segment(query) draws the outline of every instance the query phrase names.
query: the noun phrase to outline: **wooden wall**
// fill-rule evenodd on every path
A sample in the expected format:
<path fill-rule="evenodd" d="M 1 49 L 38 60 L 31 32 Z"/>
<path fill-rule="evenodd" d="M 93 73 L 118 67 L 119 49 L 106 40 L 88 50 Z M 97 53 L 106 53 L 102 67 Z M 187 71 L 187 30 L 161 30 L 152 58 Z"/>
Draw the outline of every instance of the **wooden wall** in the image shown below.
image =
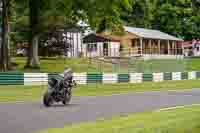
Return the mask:
<path fill-rule="evenodd" d="M 122 50 L 136 53 L 136 54 L 140 53 L 141 50 L 144 52 L 141 53 L 146 54 L 170 54 L 175 55 L 179 53 L 178 50 L 179 48 L 179 52 L 181 50 L 182 46 L 179 45 L 177 41 L 160 40 L 156 39 L 143 39 L 143 48 L 141 49 L 140 44 L 140 37 L 134 34 L 127 32 L 123 35 L 114 35 L 108 32 L 103 32 L 105 33 L 101 33 L 101 35 L 111 38 L 115 40 L 120 40 L 121 45 L 122 49 Z"/>

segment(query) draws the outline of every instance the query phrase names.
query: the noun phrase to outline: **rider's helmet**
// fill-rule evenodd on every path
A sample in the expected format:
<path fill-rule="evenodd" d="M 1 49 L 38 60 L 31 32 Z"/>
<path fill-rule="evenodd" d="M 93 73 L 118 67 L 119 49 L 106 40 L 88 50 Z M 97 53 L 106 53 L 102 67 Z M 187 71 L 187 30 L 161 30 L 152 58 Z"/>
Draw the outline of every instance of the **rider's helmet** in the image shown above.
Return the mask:
<path fill-rule="evenodd" d="M 72 73 L 72 69 L 67 66 L 65 66 L 64 73 L 64 78 L 67 79 L 71 79 L 73 74 Z"/>

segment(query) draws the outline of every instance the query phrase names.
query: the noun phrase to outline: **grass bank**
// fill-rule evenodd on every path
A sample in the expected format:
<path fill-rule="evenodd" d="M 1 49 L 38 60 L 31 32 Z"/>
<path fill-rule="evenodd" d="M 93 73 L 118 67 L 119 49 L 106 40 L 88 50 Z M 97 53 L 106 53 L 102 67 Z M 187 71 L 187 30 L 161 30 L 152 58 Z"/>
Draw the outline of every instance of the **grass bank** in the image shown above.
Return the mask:
<path fill-rule="evenodd" d="M 187 107 L 183 108 L 157 112 L 144 113 L 134 114 L 126 116 L 116 117 L 110 120 L 99 120 L 95 122 L 78 124 L 79 125 L 70 125 L 63 128 L 53 129 L 49 129 L 45 131 L 39 132 L 42 133 L 199 133 L 200 131 L 200 106 L 190 106 L 192 107 Z"/>
<path fill-rule="evenodd" d="M 133 92 L 154 91 L 175 90 L 189 89 L 196 88 L 200 88 L 200 85 L 199 80 L 190 80 L 188 81 L 168 81 L 157 83 L 150 82 L 146 82 L 141 84 L 103 84 L 105 85 L 99 84 L 81 85 L 76 88 L 74 88 L 73 93 L 74 96 L 97 96 L 106 95 L 119 94 Z M 0 102 L 29 101 L 35 101 L 41 100 L 42 96 L 46 90 L 48 86 L 0 86 Z"/>
<path fill-rule="evenodd" d="M 68 59 L 52 57 L 53 58 L 41 58 L 40 61 L 41 65 L 39 70 L 28 69 L 24 69 L 24 66 L 26 62 L 26 58 L 20 57 L 16 58 L 12 59 L 19 65 L 16 67 L 16 71 L 29 72 L 62 72 L 64 68 L 65 64 L 72 68 L 74 72 L 113 72 L 115 71 L 125 73 L 130 72 L 128 71 L 135 72 L 166 72 L 187 71 L 199 71 L 200 69 L 200 58 L 193 59 L 175 60 L 159 60 L 139 61 L 134 61 L 130 62 L 128 59 L 124 60 L 124 59 L 120 60 L 118 65 L 116 66 L 112 65 L 111 63 L 107 63 L 102 61 L 99 61 L 94 59 L 90 61 L 89 59 L 77 58 L 79 59 L 72 59 L 70 58 Z M 110 61 L 107 62 L 111 62 L 111 59 Z"/>
<path fill-rule="evenodd" d="M 65 65 L 67 65 L 71 67 L 75 72 L 87 72 L 89 66 L 88 65 L 88 61 L 89 60 L 80 58 L 78 59 L 68 59 L 52 57 L 53 58 L 41 58 L 40 61 L 40 68 L 39 70 L 29 69 L 24 69 L 24 67 L 26 63 L 26 58 L 20 57 L 12 59 L 18 64 L 16 68 L 16 71 L 29 72 L 48 72 L 46 73 L 53 72 L 63 72 Z"/>

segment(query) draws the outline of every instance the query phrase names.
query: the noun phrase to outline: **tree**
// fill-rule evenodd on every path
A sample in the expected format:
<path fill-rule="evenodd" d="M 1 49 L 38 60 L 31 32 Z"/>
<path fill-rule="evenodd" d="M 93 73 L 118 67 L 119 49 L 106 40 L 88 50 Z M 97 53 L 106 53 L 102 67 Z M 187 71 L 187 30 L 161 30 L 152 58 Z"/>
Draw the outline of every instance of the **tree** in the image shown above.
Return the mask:
<path fill-rule="evenodd" d="M 40 10 L 39 6 L 40 0 L 29 0 L 29 17 L 30 21 L 29 19 L 30 25 L 30 33 L 28 54 L 27 63 L 25 67 L 29 67 L 38 68 L 39 66 L 38 48 L 39 34 L 38 36 L 39 31 L 38 33 L 39 21 L 39 8 Z"/>
<path fill-rule="evenodd" d="M 110 30 L 113 32 L 120 32 L 123 30 L 122 25 L 123 27 L 123 22 L 122 22 L 120 17 L 122 12 L 125 10 L 127 11 L 131 10 L 131 2 L 132 4 L 133 0 L 95 0 L 97 1 L 89 0 L 91 1 L 87 2 L 86 9 L 86 13 L 88 22 L 92 28 L 96 30 L 98 32 L 104 31 L 105 29 Z"/>
<path fill-rule="evenodd" d="M 126 10 L 121 13 L 121 18 L 124 22 L 126 26 L 127 25 L 137 27 L 150 28 L 151 26 L 150 20 L 151 18 L 151 6 L 149 1 L 147 0 L 134 0 L 136 1 L 132 2 L 132 10 L 128 11 Z"/>
<path fill-rule="evenodd" d="M 1 46 L 0 50 L 1 49 L 0 53 L 1 51 L 0 60 L 0 70 L 2 71 L 6 71 L 10 69 L 11 69 L 10 59 L 8 58 L 10 58 L 9 53 L 9 21 L 11 14 L 10 16 L 11 2 L 12 4 L 11 0 L 3 0 L 1 1 L 2 7 L 2 34 L 1 32 L 2 39 Z"/>
<path fill-rule="evenodd" d="M 54 28 L 58 26 L 62 26 L 66 24 L 77 23 L 82 14 L 79 9 L 78 4 L 73 2 L 74 1 L 66 0 L 60 0 L 56 1 L 52 0 L 47 1 L 45 0 L 29 0 L 29 9 L 30 9 L 29 13 L 30 21 L 30 31 L 31 29 L 30 36 L 30 42 L 29 53 L 27 62 L 26 67 L 31 67 L 38 68 L 39 66 L 38 48 L 39 40 L 40 36 L 44 33 L 49 31 L 49 30 Z"/>
<path fill-rule="evenodd" d="M 200 1 L 198 0 L 134 0 L 134 1 L 131 6 L 133 10 L 129 11 L 125 10 L 121 12 L 120 11 L 121 17 L 122 21 L 123 20 L 124 24 L 137 27 L 148 28 L 157 29 L 162 31 L 179 37 L 188 40 L 190 40 L 194 38 L 199 38 L 200 34 L 199 28 L 200 5 Z"/>
<path fill-rule="evenodd" d="M 120 10 L 121 10 L 120 6 L 126 7 L 129 3 L 129 0 L 104 0 L 104 2 L 101 1 L 103 0 L 95 0 L 97 1 L 89 0 L 90 1 L 86 2 L 83 0 L 78 0 L 74 1 L 68 0 L 60 0 L 56 1 L 52 0 L 47 1 L 45 0 L 29 0 L 30 18 L 30 28 L 31 32 L 30 37 L 30 45 L 29 54 L 26 67 L 39 67 L 38 48 L 38 44 L 40 35 L 46 31 L 53 28 L 57 26 L 69 24 L 75 25 L 79 20 L 88 20 L 92 27 L 99 29 L 99 28 L 101 24 L 105 19 L 106 21 L 106 28 L 116 29 L 120 27 L 121 26 L 121 22 L 119 16 Z M 114 16 L 112 15 L 115 14 Z M 96 23 L 98 24 L 93 24 Z"/>
<path fill-rule="evenodd" d="M 156 13 L 154 19 L 152 23 L 153 23 L 153 28 L 160 29 L 158 30 L 164 31 L 171 34 L 176 36 L 180 34 L 181 30 L 181 26 L 180 21 L 181 23 L 180 19 L 182 19 L 180 11 L 181 10 L 177 7 L 172 5 L 172 4 L 169 3 L 167 4 L 168 3 L 160 5 L 159 11 L 157 12 Z"/>

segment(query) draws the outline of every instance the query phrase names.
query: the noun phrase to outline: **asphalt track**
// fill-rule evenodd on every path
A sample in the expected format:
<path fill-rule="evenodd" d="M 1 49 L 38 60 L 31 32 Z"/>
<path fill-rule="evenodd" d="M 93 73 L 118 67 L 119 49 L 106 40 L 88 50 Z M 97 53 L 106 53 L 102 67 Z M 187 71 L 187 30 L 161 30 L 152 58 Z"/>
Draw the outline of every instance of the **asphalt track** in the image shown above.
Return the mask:
<path fill-rule="evenodd" d="M 93 121 L 99 118 L 110 118 L 114 115 L 125 115 L 129 113 L 148 111 L 153 111 L 158 109 L 179 106 L 195 104 L 200 104 L 200 89 L 194 89 L 189 91 L 173 91 L 153 92 L 135 93 L 116 95 L 109 96 L 87 97 L 74 97 L 70 105 L 66 106 L 56 105 L 50 108 L 46 108 L 39 102 L 29 103 L 31 102 L 17 103 L 0 103 L 0 133 L 31 133 L 46 129 L 47 128 L 60 128 L 67 124 L 76 123 L 82 122 Z"/>

